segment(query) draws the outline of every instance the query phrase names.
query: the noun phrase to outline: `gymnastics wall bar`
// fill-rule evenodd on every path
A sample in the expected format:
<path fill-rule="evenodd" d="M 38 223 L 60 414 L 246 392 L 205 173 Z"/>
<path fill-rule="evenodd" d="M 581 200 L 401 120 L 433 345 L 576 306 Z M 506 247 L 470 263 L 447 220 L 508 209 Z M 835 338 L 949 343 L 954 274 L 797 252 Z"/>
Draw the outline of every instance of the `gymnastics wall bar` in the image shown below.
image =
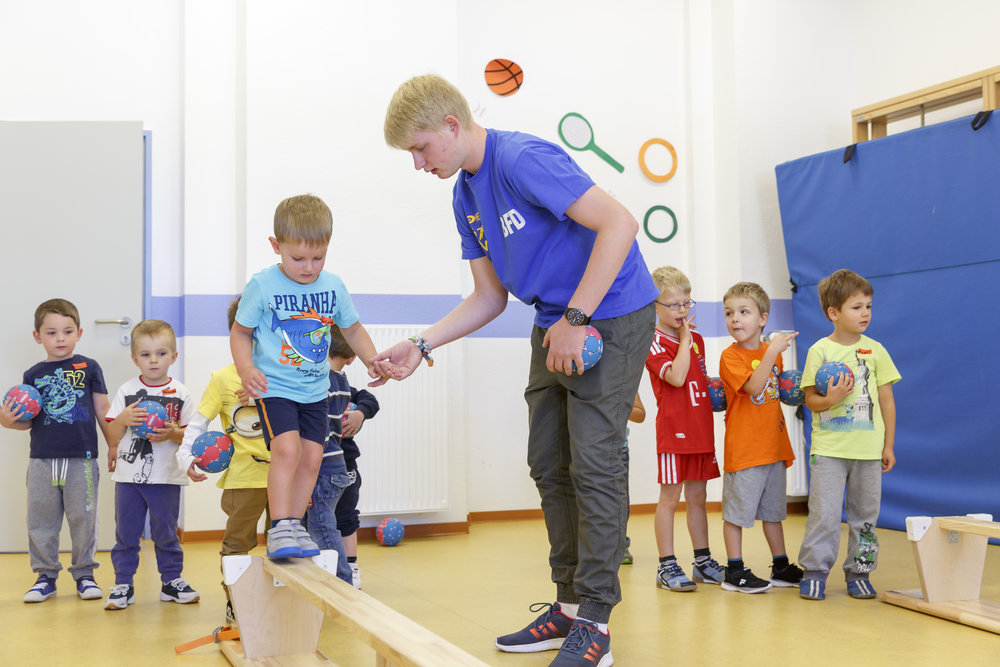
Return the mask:
<path fill-rule="evenodd" d="M 220 649 L 233 666 L 242 667 L 321 665 L 325 667 L 337 666 L 318 649 L 318 639 L 325 614 L 375 649 L 375 667 L 448 667 L 487 666 L 483 662 L 370 596 L 335 577 L 337 552 L 325 551 L 313 559 L 291 559 L 279 561 L 248 555 L 222 557 L 224 578 L 229 587 L 241 639 L 219 641 Z"/>
<path fill-rule="evenodd" d="M 852 113 L 853 144 L 886 136 L 888 122 L 921 115 L 925 112 L 981 98 L 983 112 L 1000 108 L 1000 67 L 995 67 L 887 100 L 855 109 Z"/>
<path fill-rule="evenodd" d="M 1000 634 L 1000 603 L 980 599 L 980 595 L 988 538 L 1000 538 L 1000 523 L 994 522 L 990 514 L 972 514 L 965 516 L 937 517 L 910 517 L 906 519 L 907 535 L 912 544 L 922 589 L 882 592 L 881 599 L 885 602 L 992 632 Z"/>

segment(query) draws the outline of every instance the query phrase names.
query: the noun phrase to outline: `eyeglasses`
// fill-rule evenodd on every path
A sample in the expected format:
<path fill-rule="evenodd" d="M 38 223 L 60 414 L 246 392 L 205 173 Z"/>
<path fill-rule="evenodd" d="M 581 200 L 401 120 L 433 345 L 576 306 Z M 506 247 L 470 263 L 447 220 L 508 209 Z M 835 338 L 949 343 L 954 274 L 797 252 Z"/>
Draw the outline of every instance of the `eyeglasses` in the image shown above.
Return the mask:
<path fill-rule="evenodd" d="M 689 309 L 696 305 L 696 300 L 689 300 L 685 302 L 668 304 L 658 301 L 654 301 L 654 303 L 658 304 L 670 310 L 675 312 L 685 308 Z"/>

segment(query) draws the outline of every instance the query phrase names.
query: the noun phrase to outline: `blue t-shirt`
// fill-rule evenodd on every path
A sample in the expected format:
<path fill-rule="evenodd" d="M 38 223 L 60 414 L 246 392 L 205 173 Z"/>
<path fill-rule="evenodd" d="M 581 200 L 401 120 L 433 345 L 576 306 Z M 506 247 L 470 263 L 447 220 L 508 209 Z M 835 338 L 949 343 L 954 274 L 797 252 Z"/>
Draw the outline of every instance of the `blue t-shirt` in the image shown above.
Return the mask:
<path fill-rule="evenodd" d="M 488 130 L 484 160 L 476 174 L 460 171 L 453 193 L 453 207 L 462 243 L 462 259 L 489 258 L 501 283 L 514 297 L 536 308 L 535 324 L 546 329 L 561 317 L 583 275 L 592 251 L 596 233 L 565 216 L 566 210 L 595 184 L 559 146 L 528 134 Z M 634 240 L 625 262 L 601 303 L 592 315 L 593 319 L 605 319 L 630 313 L 649 304 L 659 295 L 637 245 Z"/>
<path fill-rule="evenodd" d="M 268 377 L 268 389 L 262 397 L 279 397 L 305 404 L 327 400 L 329 366 L 327 360 L 330 325 L 336 323 L 342 330 L 350 327 L 359 319 L 347 289 L 339 277 L 326 271 L 321 272 L 315 282 L 307 285 L 297 283 L 285 276 L 277 264 L 255 274 L 244 289 L 235 320 L 243 326 L 254 329 L 253 364 Z"/>
<path fill-rule="evenodd" d="M 23 374 L 23 383 L 34 386 L 41 394 L 41 411 L 32 421 L 30 432 L 30 458 L 89 458 L 97 456 L 97 430 L 93 394 L 108 394 L 102 371 L 97 362 L 81 355 L 75 355 L 70 358 L 60 361 L 37 363 Z"/>

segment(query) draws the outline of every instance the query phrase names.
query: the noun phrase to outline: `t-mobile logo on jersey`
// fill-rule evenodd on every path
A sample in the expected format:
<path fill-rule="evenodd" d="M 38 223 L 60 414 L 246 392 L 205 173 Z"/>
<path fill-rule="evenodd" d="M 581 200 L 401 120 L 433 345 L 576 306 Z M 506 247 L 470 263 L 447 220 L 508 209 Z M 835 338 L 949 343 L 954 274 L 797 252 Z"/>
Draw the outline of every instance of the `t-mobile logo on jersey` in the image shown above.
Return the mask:
<path fill-rule="evenodd" d="M 699 398 L 707 398 L 707 390 L 699 390 L 699 383 L 695 381 L 692 381 L 688 383 L 689 392 L 692 406 L 696 406 L 700 405 Z"/>
<path fill-rule="evenodd" d="M 516 229 L 522 229 L 525 225 L 525 221 L 522 215 L 515 209 L 512 209 L 500 217 L 500 218 L 505 238 L 513 233 Z"/>

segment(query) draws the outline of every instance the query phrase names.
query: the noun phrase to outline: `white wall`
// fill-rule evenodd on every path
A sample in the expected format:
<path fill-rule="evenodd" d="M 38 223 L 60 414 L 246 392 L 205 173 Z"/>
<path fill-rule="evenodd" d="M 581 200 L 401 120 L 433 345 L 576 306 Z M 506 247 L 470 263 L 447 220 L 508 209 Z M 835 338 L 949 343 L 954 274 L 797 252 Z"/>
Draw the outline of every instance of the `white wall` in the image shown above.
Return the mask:
<path fill-rule="evenodd" d="M 656 203 L 672 207 L 680 222 L 678 235 L 666 245 L 639 238 L 650 267 L 676 263 L 693 277 L 695 299 L 712 303 L 736 279 L 757 280 L 776 298 L 789 298 L 773 168 L 781 162 L 850 143 L 850 109 L 998 64 L 994 36 L 1000 5 L 986 0 L 885 0 L 836 3 L 816 0 L 638 0 L 613 6 L 594 0 L 509 1 L 499 13 L 494 3 L 471 1 L 349 3 L 302 0 L 284 3 L 95 0 L 84 4 L 63 0 L 33 3 L 0 1 L 0 119 L 139 119 L 153 135 L 153 295 L 235 294 L 251 272 L 274 260 L 265 242 L 275 204 L 285 196 L 308 191 L 325 197 L 335 214 L 329 266 L 358 294 L 458 294 L 470 288 L 450 213 L 450 185 L 413 171 L 408 155 L 385 147 L 381 131 L 385 105 L 398 82 L 432 70 L 457 82 L 484 126 L 528 131 L 558 141 L 556 126 L 563 113 L 576 110 L 592 121 L 596 142 L 627 167 L 620 175 L 591 153 L 574 153 L 582 166 L 640 219 Z M 468 512 L 537 507 L 538 500 L 524 465 L 526 340 L 477 338 L 462 343 L 459 393 L 449 412 L 466 416 L 454 424 L 453 509 L 425 521 L 460 521 Z M 651 418 L 631 430 L 633 503 L 655 502 L 657 487 L 646 471 L 653 452 L 653 400 L 645 379 L 641 391 Z M 188 335 L 179 374 L 199 396 L 211 370 L 228 362 L 224 339 Z M 678 149 L 679 167 L 673 180 L 658 185 L 640 176 L 638 147 L 651 136 L 667 139 Z M 525 68 L 525 86 L 511 98 L 495 97 L 484 85 L 481 69 L 493 57 L 511 57 Z M 189 530 L 222 529 L 215 487 L 188 491 L 185 524 Z M 708 340 L 711 372 L 726 339 Z"/>

